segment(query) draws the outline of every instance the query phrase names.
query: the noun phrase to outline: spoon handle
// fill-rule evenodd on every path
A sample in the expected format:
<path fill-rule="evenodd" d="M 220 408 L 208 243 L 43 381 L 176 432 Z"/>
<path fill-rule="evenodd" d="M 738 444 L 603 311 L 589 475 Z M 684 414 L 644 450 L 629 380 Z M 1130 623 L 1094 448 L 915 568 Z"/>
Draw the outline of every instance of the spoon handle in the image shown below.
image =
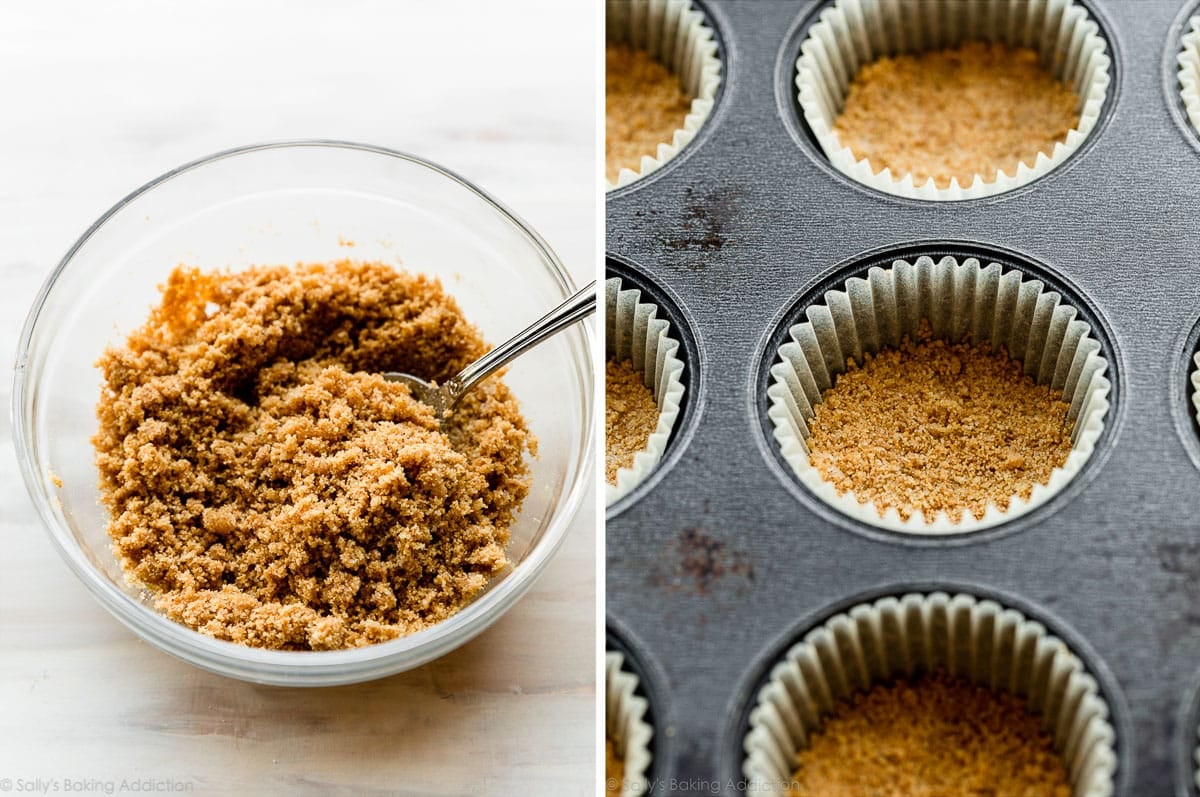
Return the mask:
<path fill-rule="evenodd" d="M 537 345 L 558 332 L 593 313 L 597 306 L 596 284 L 593 280 L 544 316 L 510 339 L 496 347 L 487 354 L 466 367 L 455 376 L 451 383 L 455 398 L 462 395 L 474 385 L 527 350 Z"/>

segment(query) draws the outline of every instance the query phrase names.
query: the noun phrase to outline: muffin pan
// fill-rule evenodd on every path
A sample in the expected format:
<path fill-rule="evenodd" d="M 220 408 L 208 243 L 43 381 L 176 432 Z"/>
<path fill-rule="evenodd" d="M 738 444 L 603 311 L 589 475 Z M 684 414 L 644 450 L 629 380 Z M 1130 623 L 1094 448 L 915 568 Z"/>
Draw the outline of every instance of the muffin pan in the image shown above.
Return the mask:
<path fill-rule="evenodd" d="M 670 753 L 652 764 L 652 795 L 748 794 L 744 745 L 759 691 L 784 653 L 836 614 L 858 603 L 916 592 L 974 595 L 1015 609 L 1070 645 L 1095 681 L 1114 733 L 1114 795 L 1195 795 L 1200 702 L 1200 429 L 1192 402 L 1193 358 L 1200 346 L 1200 138 L 1182 109 L 1177 59 L 1200 4 L 1194 0 L 1082 1 L 1106 41 L 1111 74 L 1107 100 L 1087 141 L 1052 171 L 1010 192 L 986 198 L 940 203 L 887 195 L 849 180 L 825 159 L 802 120 L 794 83 L 799 47 L 827 2 L 748 3 L 693 0 L 716 32 L 723 78 L 714 109 L 694 140 L 661 169 L 607 195 L 607 270 L 652 294 L 681 336 L 689 382 L 685 403 L 663 460 L 638 488 L 608 509 L 606 594 L 609 617 L 632 661 L 661 672 L 661 688 L 649 697 L 657 735 L 670 740 Z M 974 533 L 920 537 L 875 527 L 835 511 L 795 479 L 772 436 L 767 385 L 783 336 L 813 298 L 876 265 L 928 256 L 998 262 L 1059 292 L 1090 326 L 1108 364 L 1110 406 L 1090 459 L 1060 492 L 1028 513 Z"/>

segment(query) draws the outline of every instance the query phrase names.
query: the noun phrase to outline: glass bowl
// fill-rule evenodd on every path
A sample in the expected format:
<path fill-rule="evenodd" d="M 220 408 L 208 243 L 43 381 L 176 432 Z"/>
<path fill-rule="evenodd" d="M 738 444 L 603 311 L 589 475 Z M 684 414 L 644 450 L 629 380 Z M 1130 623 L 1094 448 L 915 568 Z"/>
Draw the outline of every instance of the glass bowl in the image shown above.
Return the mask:
<path fill-rule="evenodd" d="M 199 667 L 243 680 L 283 685 L 327 685 L 364 681 L 419 666 L 458 647 L 495 621 L 528 589 L 559 546 L 584 494 L 592 462 L 593 386 L 589 324 L 576 325 L 513 361 L 506 377 L 538 442 L 530 492 L 511 530 L 510 567 L 456 615 L 428 629 L 400 639 L 356 649 L 312 652 L 256 649 L 207 637 L 159 614 L 139 588 L 128 583 L 111 550 L 90 439 L 98 427 L 95 410 L 102 378 L 95 364 L 106 345 L 118 343 L 145 320 L 169 271 L 181 262 L 206 269 L 341 259 L 376 259 L 438 277 L 490 343 L 501 342 L 571 294 L 575 288 L 556 256 L 539 236 L 510 211 L 464 179 L 414 156 L 370 146 L 330 141 L 306 141 L 253 146 L 219 153 L 163 175 L 119 202 L 86 231 L 53 272 L 35 300 L 18 342 L 12 409 L 15 446 L 25 483 L 53 540 L 69 565 L 105 608 L 148 642 Z"/>

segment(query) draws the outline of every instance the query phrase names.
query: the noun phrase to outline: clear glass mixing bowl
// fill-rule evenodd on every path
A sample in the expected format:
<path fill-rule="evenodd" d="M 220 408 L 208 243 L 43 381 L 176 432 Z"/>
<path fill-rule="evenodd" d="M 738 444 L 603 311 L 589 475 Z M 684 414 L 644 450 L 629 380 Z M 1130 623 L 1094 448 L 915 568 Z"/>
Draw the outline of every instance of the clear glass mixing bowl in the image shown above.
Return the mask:
<path fill-rule="evenodd" d="M 25 483 L 57 547 L 76 574 L 107 609 L 148 642 L 200 667 L 244 680 L 285 685 L 324 685 L 364 681 L 415 667 L 457 648 L 496 620 L 527 590 L 555 552 L 580 504 L 591 469 L 593 416 L 590 320 L 562 333 L 514 361 L 506 377 L 539 444 L 530 493 L 512 530 L 511 567 L 457 615 L 427 630 L 391 642 L 345 651 L 299 652 L 255 649 L 209 638 L 163 617 L 124 576 L 111 551 L 90 440 L 97 428 L 95 409 L 101 379 L 94 365 L 106 345 L 119 342 L 145 320 L 170 269 L 181 263 L 209 268 L 351 259 L 378 259 L 437 277 L 492 344 L 504 340 L 573 292 L 572 282 L 548 245 L 508 209 L 462 178 L 415 157 L 374 147 L 313 140 L 255 146 L 225 152 L 188 164 L 147 184 L 111 208 L 74 245 L 48 279 L 34 302 L 18 343 L 13 399 L 14 439 Z"/>

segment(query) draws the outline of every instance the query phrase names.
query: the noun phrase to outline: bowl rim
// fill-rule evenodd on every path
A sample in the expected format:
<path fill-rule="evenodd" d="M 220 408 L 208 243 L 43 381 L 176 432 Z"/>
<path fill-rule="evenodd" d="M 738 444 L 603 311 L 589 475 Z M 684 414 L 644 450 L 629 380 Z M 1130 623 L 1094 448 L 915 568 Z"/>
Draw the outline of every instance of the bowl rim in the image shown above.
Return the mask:
<path fill-rule="evenodd" d="M 256 648 L 210 637 L 172 620 L 133 598 L 95 570 L 72 535 L 61 527 L 40 490 L 41 482 L 34 468 L 31 421 L 26 415 L 29 387 L 27 368 L 30 347 L 47 299 L 73 258 L 112 217 L 157 187 L 187 173 L 216 162 L 265 151 L 312 148 L 349 150 L 399 159 L 439 174 L 480 198 L 519 231 L 538 249 L 549 276 L 567 296 L 575 284 L 552 248 L 528 223 L 485 190 L 453 171 L 421 157 L 385 147 L 335 139 L 287 139 L 225 149 L 191 161 L 155 177 L 120 199 L 85 230 L 54 267 L 36 294 L 17 341 L 10 408 L 13 442 L 25 487 L 50 538 L 73 572 L 108 611 L 142 638 L 164 651 L 210 671 L 252 682 L 298 686 L 336 685 L 374 679 L 420 666 L 455 649 L 486 629 L 527 591 L 557 551 L 580 508 L 592 468 L 595 430 L 592 330 L 589 324 L 581 324 L 569 333 L 578 335 L 579 355 L 569 361 L 580 381 L 584 400 L 583 443 L 573 463 L 575 475 L 565 496 L 558 502 L 550 523 L 535 539 L 526 560 L 509 570 L 502 583 L 470 601 L 452 616 L 428 628 L 400 638 L 363 647 L 328 651 L 285 651 Z"/>

